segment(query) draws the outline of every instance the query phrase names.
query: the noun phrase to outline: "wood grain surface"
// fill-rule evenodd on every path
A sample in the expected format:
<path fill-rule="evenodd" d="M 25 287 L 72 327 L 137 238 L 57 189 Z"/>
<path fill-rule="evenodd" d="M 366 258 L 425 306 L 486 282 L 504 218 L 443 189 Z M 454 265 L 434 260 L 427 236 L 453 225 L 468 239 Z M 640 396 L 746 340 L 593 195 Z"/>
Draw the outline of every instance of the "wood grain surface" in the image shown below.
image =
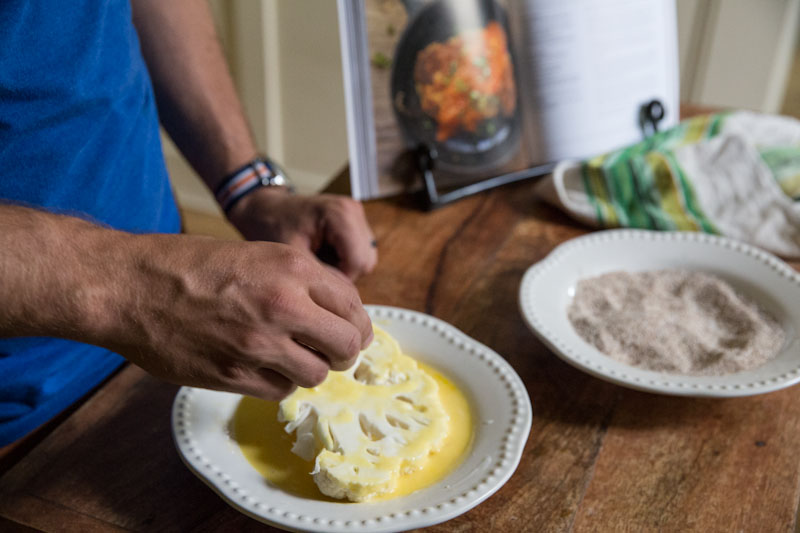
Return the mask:
<path fill-rule="evenodd" d="M 796 531 L 800 478 L 800 387 L 749 398 L 722 400 L 674 398 L 632 391 L 595 379 L 562 362 L 535 338 L 524 324 L 517 307 L 517 291 L 524 271 L 562 242 L 586 232 L 554 209 L 534 201 L 530 182 L 489 192 L 427 214 L 416 209 L 409 198 L 368 202 L 365 210 L 379 242 L 380 262 L 376 271 L 358 282 L 364 303 L 393 305 L 426 312 L 447 321 L 504 356 L 521 376 L 533 402 L 534 421 L 519 469 L 496 494 L 466 514 L 428 529 L 435 532 L 662 531 Z M 0 477 L 0 530 L 95 531 L 268 531 L 272 529 L 233 510 L 181 463 L 170 436 L 170 407 L 177 388 L 159 381 L 129 365 L 42 438 Z"/>

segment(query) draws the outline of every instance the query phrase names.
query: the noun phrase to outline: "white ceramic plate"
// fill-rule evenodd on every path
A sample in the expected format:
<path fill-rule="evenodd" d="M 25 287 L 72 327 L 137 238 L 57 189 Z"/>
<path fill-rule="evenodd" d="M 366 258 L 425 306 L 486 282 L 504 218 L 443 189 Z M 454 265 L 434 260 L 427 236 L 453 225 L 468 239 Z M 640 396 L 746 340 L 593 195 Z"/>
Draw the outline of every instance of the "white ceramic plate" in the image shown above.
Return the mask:
<path fill-rule="evenodd" d="M 607 230 L 577 238 L 560 245 L 544 259 L 529 268 L 522 279 L 519 298 L 523 316 L 536 335 L 566 362 L 601 379 L 639 390 L 673 395 L 707 397 L 729 397 L 753 395 L 785 388 L 800 381 L 800 275 L 780 259 L 752 246 L 726 238 L 699 233 L 631 230 Z M 641 271 L 682 268 L 704 271 L 718 275 L 744 294 L 760 304 L 780 322 L 786 334 L 786 340 L 779 354 L 772 360 L 759 368 L 723 376 L 686 376 L 643 370 L 616 361 L 603 354 L 578 335 L 567 318 L 567 310 L 579 280 L 612 271 Z"/>
<path fill-rule="evenodd" d="M 403 351 L 439 369 L 464 392 L 470 402 L 475 422 L 473 444 L 464 462 L 447 477 L 434 485 L 409 495 L 385 502 L 356 504 L 314 501 L 295 496 L 270 485 L 247 461 L 230 435 L 228 425 L 240 400 L 240 395 L 186 387 L 181 388 L 174 402 L 172 414 L 173 435 L 180 455 L 189 468 L 234 507 L 260 521 L 289 530 L 328 531 L 364 531 L 375 532 L 405 530 L 439 523 L 463 513 L 482 502 L 502 486 L 517 467 L 530 430 L 532 415 L 530 401 L 522 381 L 510 365 L 496 353 L 441 320 L 421 313 L 383 306 L 366 306 L 373 321 L 397 339 Z"/>

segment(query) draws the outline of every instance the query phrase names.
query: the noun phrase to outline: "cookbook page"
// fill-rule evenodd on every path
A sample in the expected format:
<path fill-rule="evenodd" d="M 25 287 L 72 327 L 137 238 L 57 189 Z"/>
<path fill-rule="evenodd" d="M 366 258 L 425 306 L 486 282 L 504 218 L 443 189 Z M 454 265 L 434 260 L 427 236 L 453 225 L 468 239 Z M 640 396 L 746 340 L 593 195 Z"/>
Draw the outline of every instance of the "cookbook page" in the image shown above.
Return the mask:
<path fill-rule="evenodd" d="M 371 189 L 373 196 L 387 196 L 419 187 L 414 160 L 409 151 L 422 144 L 435 148 L 439 155 L 435 173 L 438 186 L 445 188 L 475 181 L 525 167 L 529 161 L 522 138 L 522 118 L 518 108 L 520 91 L 510 41 L 505 3 L 492 0 L 367 0 L 363 5 L 367 36 L 372 116 L 374 123 L 377 181 Z"/>
<path fill-rule="evenodd" d="M 660 126 L 667 127 L 677 122 L 679 110 L 679 85 L 677 47 L 676 12 L 674 0 L 574 0 L 559 2 L 548 0 L 510 0 L 509 6 L 512 35 L 519 58 L 522 81 L 526 89 L 522 102 L 532 163 L 587 158 L 642 140 L 639 124 L 639 105 L 658 98 L 664 104 L 666 115 Z"/>

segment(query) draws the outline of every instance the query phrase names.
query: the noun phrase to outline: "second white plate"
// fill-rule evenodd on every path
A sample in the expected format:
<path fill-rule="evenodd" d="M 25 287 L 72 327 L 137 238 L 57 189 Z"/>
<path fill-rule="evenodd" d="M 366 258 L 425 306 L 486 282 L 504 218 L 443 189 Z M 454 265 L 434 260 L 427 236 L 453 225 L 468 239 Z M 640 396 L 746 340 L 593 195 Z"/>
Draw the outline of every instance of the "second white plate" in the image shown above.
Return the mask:
<path fill-rule="evenodd" d="M 639 390 L 673 395 L 707 397 L 729 397 L 753 395 L 777 390 L 800 382 L 800 275 L 780 259 L 755 247 L 726 238 L 699 233 L 632 230 L 609 230 L 592 233 L 560 245 L 544 259 L 528 269 L 522 279 L 519 296 L 520 307 L 525 320 L 536 335 L 560 357 L 574 366 L 601 379 Z M 783 347 L 774 359 L 761 367 L 725 376 L 688 376 L 649 371 L 624 364 L 610 358 L 582 339 L 569 322 L 567 310 L 579 280 L 613 271 L 643 271 L 675 268 L 699 270 L 715 274 L 761 305 L 781 323 L 786 335 Z"/>

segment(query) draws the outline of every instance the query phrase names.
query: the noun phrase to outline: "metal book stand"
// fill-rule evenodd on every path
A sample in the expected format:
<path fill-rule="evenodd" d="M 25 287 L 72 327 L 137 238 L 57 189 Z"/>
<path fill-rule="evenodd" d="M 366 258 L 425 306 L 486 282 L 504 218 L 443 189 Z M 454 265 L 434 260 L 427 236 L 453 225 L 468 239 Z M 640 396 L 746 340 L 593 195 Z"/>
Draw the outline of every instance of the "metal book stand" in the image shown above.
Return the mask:
<path fill-rule="evenodd" d="M 436 167 L 437 153 L 435 147 L 425 144 L 420 144 L 415 151 L 415 163 L 422 177 L 427 197 L 425 208 L 431 210 L 475 194 L 501 186 L 528 179 L 542 177 L 552 172 L 556 165 L 555 161 L 485 179 L 462 187 L 443 192 L 439 192 L 433 173 Z M 658 124 L 664 118 L 665 112 L 663 104 L 658 100 L 652 100 L 640 106 L 639 113 L 639 126 L 645 140 L 658 132 Z"/>

